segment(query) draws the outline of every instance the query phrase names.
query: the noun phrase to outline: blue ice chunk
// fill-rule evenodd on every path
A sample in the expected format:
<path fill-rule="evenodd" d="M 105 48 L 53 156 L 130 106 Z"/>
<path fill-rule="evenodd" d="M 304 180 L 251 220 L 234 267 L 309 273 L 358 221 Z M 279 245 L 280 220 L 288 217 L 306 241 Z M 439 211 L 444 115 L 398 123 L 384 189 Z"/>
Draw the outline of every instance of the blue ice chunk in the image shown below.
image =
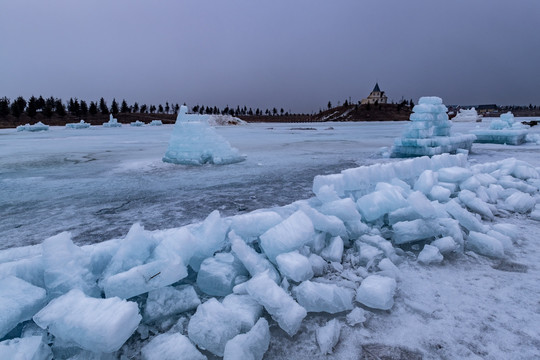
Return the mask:
<path fill-rule="evenodd" d="M 386 187 L 363 196 L 357 200 L 357 207 L 364 219 L 369 222 L 373 221 L 390 212 L 408 205 L 402 194 L 402 189 L 388 184 Z"/>
<path fill-rule="evenodd" d="M 326 325 L 318 328 L 316 331 L 316 336 L 318 344 L 322 354 L 326 355 L 332 353 L 333 349 L 337 344 L 339 340 L 340 335 L 341 327 L 340 323 L 338 319 L 333 319 L 328 321 Z"/>
<path fill-rule="evenodd" d="M 96 352 L 110 353 L 118 350 L 135 331 L 141 320 L 137 303 L 125 301 L 118 298 L 100 299 L 87 297 L 82 291 L 75 289 L 53 300 L 33 317 L 34 322 L 42 328 L 47 330 L 56 337 L 64 341 L 73 342 L 83 349 L 90 350 Z"/>
<path fill-rule="evenodd" d="M 214 296 L 224 296 L 232 293 L 233 288 L 235 285 L 235 280 L 238 276 L 247 275 L 249 274 L 241 262 L 231 253 L 218 253 L 204 260 L 201 265 L 198 273 L 196 283 L 200 290 L 209 295 Z"/>
<path fill-rule="evenodd" d="M 212 298 L 200 305 L 195 313 L 191 318 L 188 325 L 188 333 L 189 339 L 195 343 L 199 348 L 207 350 L 218 356 L 223 356 L 226 344 L 230 340 L 240 333 L 242 328 L 242 321 L 237 317 L 235 312 L 225 306 L 214 298 Z"/>
<path fill-rule="evenodd" d="M 299 304 L 309 312 L 324 312 L 333 314 L 353 309 L 353 305 L 354 291 L 350 289 L 339 286 L 335 284 L 320 283 L 311 281 L 305 281 L 293 289 L 293 292 Z"/>
<path fill-rule="evenodd" d="M 248 240 L 258 237 L 272 227 L 278 224 L 283 220 L 279 214 L 273 211 L 258 211 L 234 216 L 231 220 L 231 229 L 239 236 Z"/>
<path fill-rule="evenodd" d="M 320 255 L 326 260 L 330 262 L 341 262 L 344 250 L 344 242 L 340 236 L 335 236 L 330 239 L 329 243 L 322 251 Z"/>
<path fill-rule="evenodd" d="M 278 265 L 280 271 L 282 275 L 296 282 L 299 282 L 311 279 L 314 275 L 311 265 L 308 258 L 297 251 L 294 251 L 280 254 L 276 257 L 276 261 Z"/>
<path fill-rule="evenodd" d="M 244 334 L 239 334 L 227 342 L 224 353 L 224 360 L 262 360 L 264 355 L 268 349 L 270 341 L 270 334 L 268 322 L 264 318 L 260 318 L 257 322 L 251 329 L 250 331 Z"/>
<path fill-rule="evenodd" d="M 199 270 L 200 265 L 205 258 L 212 256 L 216 252 L 222 249 L 226 244 L 226 237 L 229 227 L 226 221 L 220 217 L 219 211 L 215 210 L 206 217 L 206 219 L 193 230 L 193 234 L 197 239 L 197 243 L 192 245 L 196 248 L 194 254 L 191 258 L 189 264 L 195 271 Z"/>
<path fill-rule="evenodd" d="M 30 319 L 46 304 L 47 296 L 45 289 L 33 285 L 16 277 L 9 276 L 4 278 L 0 279 L 0 340 L 8 333 L 19 323 Z"/>
<path fill-rule="evenodd" d="M 151 322 L 160 319 L 178 314 L 195 309 L 202 304 L 192 285 L 182 285 L 176 287 L 168 286 L 154 290 L 149 292 L 144 308 L 144 312 L 143 314 L 145 322 Z"/>
<path fill-rule="evenodd" d="M 294 213 L 288 218 L 270 229 L 260 236 L 260 244 L 269 260 L 275 263 L 275 259 L 277 255 L 295 250 L 310 242 L 315 234 L 315 231 L 312 223 L 308 216 L 299 210 Z"/>
<path fill-rule="evenodd" d="M 356 293 L 356 300 L 366 306 L 376 309 L 387 310 L 391 309 L 394 303 L 394 299 L 393 299 L 397 285 L 396 281 L 392 278 L 375 275 L 370 275 L 362 281 L 362 282 Z"/>
<path fill-rule="evenodd" d="M 245 332 L 250 330 L 254 326 L 257 321 L 262 315 L 263 307 L 250 296 L 248 295 L 244 295 L 230 294 L 223 299 L 222 303 L 226 308 L 235 313 L 235 316 L 240 320 L 241 324 L 241 332 Z"/>
<path fill-rule="evenodd" d="M 23 360 L 27 359 L 32 360 L 49 360 L 53 358 L 52 352 L 49 346 L 42 341 L 42 336 L 29 336 L 31 337 L 18 338 L 7 340 L 0 342 L 0 359 L 6 359 Z"/>
<path fill-rule="evenodd" d="M 232 252 L 237 256 L 252 277 L 260 273 L 267 271 L 269 276 L 277 283 L 280 283 L 281 278 L 274 266 L 263 254 L 259 254 L 232 231 L 228 235 L 230 239 Z"/>
<path fill-rule="evenodd" d="M 486 234 L 473 231 L 470 231 L 467 241 L 467 248 L 481 255 L 484 255 L 493 258 L 504 258 L 504 248 L 501 242 L 497 239 L 493 237 Z"/>
<path fill-rule="evenodd" d="M 145 360 L 173 360 L 178 359 L 201 360 L 205 360 L 208 358 L 200 353 L 187 337 L 177 332 L 175 333 L 167 333 L 161 334 L 155 337 L 148 343 L 142 347 L 141 351 L 142 359 Z"/>

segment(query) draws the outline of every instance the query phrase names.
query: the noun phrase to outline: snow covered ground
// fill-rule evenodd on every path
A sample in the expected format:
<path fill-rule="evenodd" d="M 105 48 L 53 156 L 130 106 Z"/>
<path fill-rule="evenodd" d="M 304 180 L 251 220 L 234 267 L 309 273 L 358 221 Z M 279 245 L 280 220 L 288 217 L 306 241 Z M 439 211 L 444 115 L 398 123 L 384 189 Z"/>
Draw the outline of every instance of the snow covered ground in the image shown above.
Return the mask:
<path fill-rule="evenodd" d="M 166 150 L 172 126 L 107 128 L 95 127 L 74 131 L 52 126 L 48 132 L 35 133 L 0 130 L 0 235 L 0 249 L 36 244 L 62 231 L 70 231 L 76 244 L 91 244 L 114 238 L 124 237 L 133 223 L 140 222 L 148 230 L 172 228 L 202 220 L 214 209 L 220 210 L 222 216 L 237 215 L 257 209 L 280 206 L 312 197 L 313 176 L 338 173 L 347 168 L 400 160 L 383 158 L 381 148 L 390 147 L 406 126 L 406 122 L 379 123 L 265 124 L 219 127 L 218 132 L 248 157 L 246 161 L 233 165 L 192 167 L 164 163 L 160 160 Z M 537 239 L 540 223 L 523 214 L 502 213 L 493 222 L 509 223 L 519 227 L 512 253 L 504 259 L 489 259 L 468 251 L 447 257 L 438 265 L 421 265 L 412 255 L 399 265 L 397 293 L 391 310 L 369 310 L 365 325 L 347 326 L 346 312 L 336 315 L 307 314 L 297 335 L 290 337 L 275 324 L 270 327 L 271 341 L 264 359 L 364 359 L 391 358 L 504 359 L 508 358 L 529 359 L 540 357 L 540 268 L 537 261 L 540 245 Z M 469 159 L 471 166 L 513 157 L 540 168 L 539 145 L 527 143 L 520 146 L 492 144 L 474 144 Z M 317 342 L 316 330 L 331 318 L 337 318 L 342 325 L 339 340 L 332 355 L 322 355 Z M 451 131 L 465 133 L 485 123 L 455 123 Z M 138 344 L 128 344 L 125 353 L 137 354 Z M 538 134 L 540 130 L 532 127 L 529 133 Z"/>

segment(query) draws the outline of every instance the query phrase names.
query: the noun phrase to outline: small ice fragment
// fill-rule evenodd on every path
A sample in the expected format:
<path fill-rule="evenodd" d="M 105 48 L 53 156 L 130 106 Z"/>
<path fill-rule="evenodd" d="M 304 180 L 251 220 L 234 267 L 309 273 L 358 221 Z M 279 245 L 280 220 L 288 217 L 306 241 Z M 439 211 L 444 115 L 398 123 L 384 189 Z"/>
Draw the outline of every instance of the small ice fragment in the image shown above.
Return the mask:
<path fill-rule="evenodd" d="M 346 317 L 347 324 L 352 327 L 358 324 L 362 324 L 367 320 L 366 316 L 366 312 L 363 308 L 355 307 Z"/>
<path fill-rule="evenodd" d="M 338 319 L 333 319 L 328 321 L 326 325 L 317 329 L 316 334 L 317 341 L 322 354 L 331 354 L 333 351 L 333 349 L 337 344 L 339 340 L 341 326 Z"/>
<path fill-rule="evenodd" d="M 356 300 L 361 303 L 369 307 L 377 309 L 386 310 L 391 309 L 394 303 L 393 299 L 397 285 L 394 279 L 377 275 L 370 275 L 362 281 L 362 282 L 356 293 Z"/>
<path fill-rule="evenodd" d="M 201 360 L 205 360 L 208 358 L 201 354 L 186 336 L 179 333 L 164 333 L 155 337 L 141 349 L 142 360 L 174 360 L 178 359 Z"/>
<path fill-rule="evenodd" d="M 251 330 L 244 334 L 240 334 L 227 342 L 224 353 L 224 360 L 262 360 L 265 353 L 268 349 L 270 341 L 270 334 L 268 322 L 264 318 L 260 318 L 257 322 L 251 329 Z"/>
<path fill-rule="evenodd" d="M 435 246 L 430 245 L 426 244 L 423 249 L 419 254 L 418 257 L 418 261 L 421 263 L 425 264 L 438 263 L 442 262 L 443 258 L 443 256 L 439 251 L 439 249 Z"/>

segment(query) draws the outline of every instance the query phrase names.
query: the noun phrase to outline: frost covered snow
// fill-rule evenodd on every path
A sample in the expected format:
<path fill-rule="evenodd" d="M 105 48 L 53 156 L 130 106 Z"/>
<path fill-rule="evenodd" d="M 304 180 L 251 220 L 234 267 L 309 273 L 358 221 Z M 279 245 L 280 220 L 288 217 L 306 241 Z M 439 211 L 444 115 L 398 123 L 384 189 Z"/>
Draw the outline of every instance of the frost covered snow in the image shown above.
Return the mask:
<path fill-rule="evenodd" d="M 214 129 L 249 157 L 244 162 L 223 166 L 191 167 L 160 162 L 173 126 L 147 127 L 143 135 L 137 128 L 98 128 L 78 133 L 54 126 L 46 134 L 0 130 L 7 155 L 0 159 L 0 230 L 3 235 L 0 254 L 0 355 L 24 354 L 30 358 L 123 358 L 163 359 L 187 356 L 196 359 L 349 359 L 386 357 L 470 359 L 531 358 L 540 357 L 538 240 L 540 145 L 533 142 L 511 147 L 500 144 L 474 144 L 470 153 L 399 160 L 382 157 L 378 149 L 390 143 L 409 123 L 347 123 L 313 124 L 317 131 L 292 130 L 293 124 L 255 124 Z M 473 123 L 454 123 L 463 133 L 473 129 Z"/>

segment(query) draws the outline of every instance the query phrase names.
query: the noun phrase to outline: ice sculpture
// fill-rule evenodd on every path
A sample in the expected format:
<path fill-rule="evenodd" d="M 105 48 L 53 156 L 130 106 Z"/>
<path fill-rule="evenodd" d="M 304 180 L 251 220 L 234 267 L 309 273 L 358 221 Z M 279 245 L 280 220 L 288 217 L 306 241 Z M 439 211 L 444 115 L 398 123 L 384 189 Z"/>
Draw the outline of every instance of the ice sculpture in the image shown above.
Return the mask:
<path fill-rule="evenodd" d="M 514 121 L 514 115 L 510 112 L 501 115 L 499 119 L 495 119 L 491 121 L 489 129 L 477 129 L 470 132 L 477 137 L 475 142 L 482 143 L 491 143 L 515 145 L 519 145 L 526 142 L 527 130 L 527 126 Z"/>
<path fill-rule="evenodd" d="M 472 109 L 459 109 L 459 111 L 457 115 L 453 118 L 452 117 L 452 122 L 481 122 L 483 117 L 479 115 L 474 107 L 470 108 Z"/>
<path fill-rule="evenodd" d="M 114 118 L 112 114 L 110 114 L 110 117 L 108 122 L 103 124 L 104 127 L 121 127 L 122 125 L 122 124 L 117 122 L 119 121 L 115 118 Z"/>
<path fill-rule="evenodd" d="M 442 99 L 438 97 L 420 97 L 418 105 L 413 107 L 413 112 L 410 116 L 411 123 L 400 139 L 396 139 L 392 151 L 391 157 L 400 157 L 431 156 L 446 153 L 455 153 L 459 149 L 465 149 L 469 151 L 476 137 L 471 134 L 460 134 L 450 135 L 451 122 L 449 120 L 446 106 L 442 103 Z"/>
<path fill-rule="evenodd" d="M 245 157 L 239 154 L 238 150 L 234 148 L 208 124 L 208 115 L 191 114 L 187 114 L 187 106 L 181 106 L 169 144 L 168 150 L 163 158 L 164 162 L 187 165 L 218 164 L 229 164 L 244 161 Z"/>

